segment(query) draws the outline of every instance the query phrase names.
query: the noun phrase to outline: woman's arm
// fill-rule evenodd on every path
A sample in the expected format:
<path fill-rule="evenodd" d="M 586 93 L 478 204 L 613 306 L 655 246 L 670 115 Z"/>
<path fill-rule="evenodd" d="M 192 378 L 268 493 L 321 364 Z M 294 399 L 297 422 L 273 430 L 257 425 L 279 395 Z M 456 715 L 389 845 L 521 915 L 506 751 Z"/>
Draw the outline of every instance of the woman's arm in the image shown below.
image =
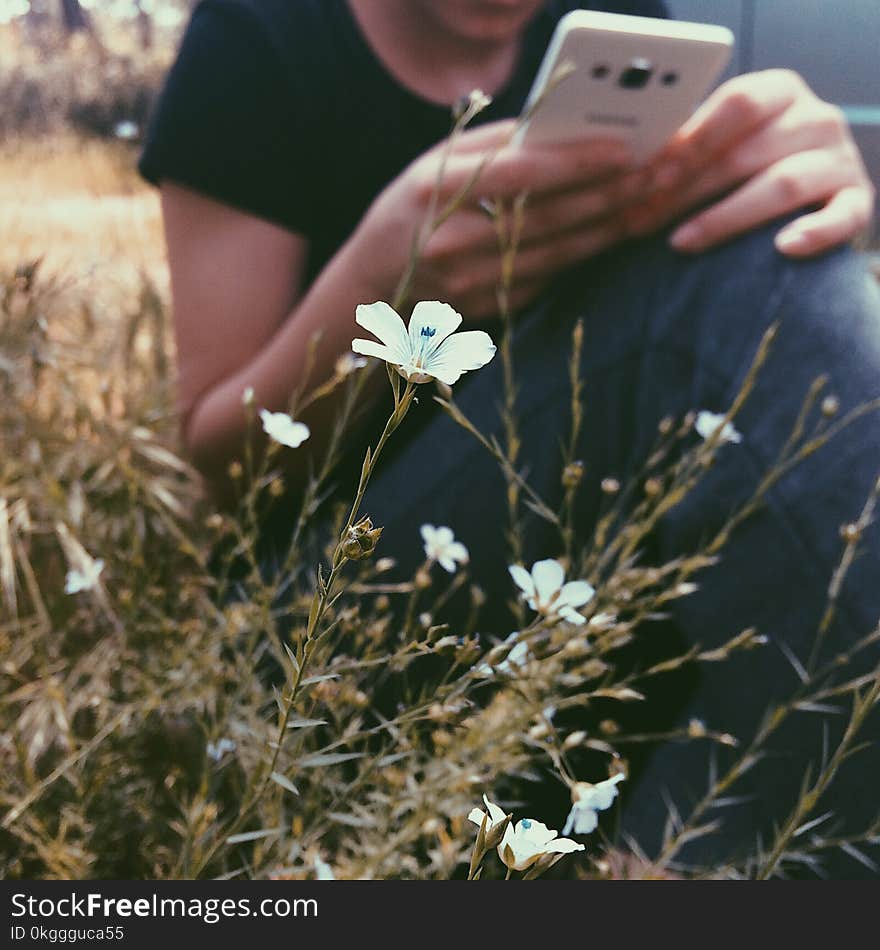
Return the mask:
<path fill-rule="evenodd" d="M 495 225 L 477 206 L 478 196 L 507 199 L 528 188 L 532 197 L 527 210 L 512 301 L 515 306 L 529 302 L 556 272 L 622 239 L 617 209 L 632 199 L 634 185 L 625 173 L 627 157 L 616 144 L 589 142 L 565 147 L 518 149 L 507 146 L 514 124 L 505 122 L 462 133 L 449 156 L 444 142 L 417 160 L 379 195 L 355 231 L 303 294 L 303 279 L 308 248 L 305 238 L 166 180 L 161 186 L 178 352 L 178 389 L 185 448 L 220 500 L 229 496 L 228 463 L 242 456 L 246 429 L 242 392 L 252 386 L 257 407 L 285 411 L 295 387 L 315 388 L 332 375 L 336 358 L 350 349 L 357 304 L 391 299 L 408 260 L 415 229 L 425 220 L 437 182 L 440 161 L 447 161 L 440 203 L 455 195 L 482 169 L 475 193 L 439 229 L 425 247 L 414 289 L 414 299 L 439 299 L 452 303 L 470 321 L 496 312 L 496 288 L 501 270 Z M 303 418 L 313 434 L 303 447 L 286 454 L 290 483 L 301 482 L 307 458 L 322 458 L 337 405 L 332 396 L 314 403 Z M 303 380 L 312 339 L 321 333 L 310 378 Z M 256 452 L 262 443 L 262 432 L 256 432 Z M 483 168 L 487 151 L 495 157 Z"/>
<path fill-rule="evenodd" d="M 168 181 L 161 185 L 162 207 L 170 269 L 178 359 L 178 398 L 184 446 L 218 498 L 225 499 L 230 492 L 226 473 L 230 462 L 242 456 L 247 423 L 242 398 L 245 388 L 253 387 L 256 407 L 286 411 L 293 389 L 302 383 L 310 342 L 317 331 L 322 331 L 308 388 L 330 377 L 338 354 L 350 348 L 355 307 L 375 294 L 374 282 L 366 283 L 354 258 L 343 250 L 327 266 L 305 297 L 301 291 L 308 247 L 305 239 L 277 226 Z M 326 445 L 327 425 L 335 405 L 332 395 L 324 404 L 316 404 L 305 420 L 310 426 L 309 454 L 320 457 Z M 305 466 L 288 465 L 289 473 L 296 481 Z M 261 432 L 254 432 L 256 452 L 265 443 Z"/>

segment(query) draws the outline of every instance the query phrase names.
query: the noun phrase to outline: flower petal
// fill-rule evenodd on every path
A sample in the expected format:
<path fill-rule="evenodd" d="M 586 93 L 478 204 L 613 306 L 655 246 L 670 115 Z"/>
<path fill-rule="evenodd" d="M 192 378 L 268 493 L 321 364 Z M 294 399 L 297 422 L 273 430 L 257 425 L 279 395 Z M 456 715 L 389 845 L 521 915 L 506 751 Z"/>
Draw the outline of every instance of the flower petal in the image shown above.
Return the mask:
<path fill-rule="evenodd" d="M 462 321 L 461 315 L 448 304 L 437 301 L 421 301 L 415 305 L 409 323 L 409 344 L 413 353 L 421 353 L 423 357 L 422 365 L 426 365 L 427 361 L 445 339 L 458 328 Z"/>
<path fill-rule="evenodd" d="M 541 604 L 546 605 L 560 590 L 564 582 L 564 570 L 560 562 L 554 559 L 545 559 L 534 564 L 531 572 L 538 599 Z"/>
<path fill-rule="evenodd" d="M 354 352 L 367 356 L 373 356 L 383 360 L 396 366 L 405 361 L 396 349 L 374 341 L 357 338 L 352 340 L 351 347 Z"/>
<path fill-rule="evenodd" d="M 585 846 L 570 839 L 564 838 L 560 838 L 548 843 L 544 849 L 544 853 L 556 853 L 565 854 L 585 850 Z"/>
<path fill-rule="evenodd" d="M 506 819 L 506 813 L 496 804 L 490 801 L 484 793 L 483 799 L 492 823 L 493 825 L 498 824 Z"/>
<path fill-rule="evenodd" d="M 583 625 L 586 621 L 586 617 L 570 606 L 564 605 L 558 611 L 559 616 L 573 625 Z"/>
<path fill-rule="evenodd" d="M 550 829 L 542 822 L 536 819 L 521 819 L 516 825 L 515 831 L 517 836 L 522 838 L 527 841 L 531 846 L 543 848 L 544 845 L 555 837 L 557 833 L 555 829 Z"/>
<path fill-rule="evenodd" d="M 310 431 L 304 423 L 294 421 L 287 413 L 279 412 L 273 412 L 263 409 L 259 414 L 262 422 L 264 431 L 275 441 L 281 444 L 295 449 L 310 436 Z"/>
<path fill-rule="evenodd" d="M 580 794 L 579 803 L 585 803 L 590 809 L 604 810 L 610 807 L 618 793 L 617 784 L 625 779 L 623 772 L 618 774 L 587 789 Z"/>
<path fill-rule="evenodd" d="M 454 541 L 454 535 L 451 529 L 445 526 L 441 526 L 436 529 L 436 537 L 438 545 L 445 547 L 449 546 Z"/>
<path fill-rule="evenodd" d="M 400 363 L 405 362 L 410 350 L 406 328 L 400 316 L 387 303 L 379 301 L 368 305 L 359 305 L 356 309 L 355 319 L 356 323 L 372 333 L 391 350 L 396 354 L 393 362 Z"/>
<path fill-rule="evenodd" d="M 477 808 L 471 810 L 467 819 L 479 827 L 482 825 L 483 820 L 486 816 L 484 812 Z M 491 820 L 487 823 L 491 825 Z"/>
<path fill-rule="evenodd" d="M 595 830 L 598 825 L 598 817 L 596 813 L 592 808 L 585 806 L 583 802 L 579 801 L 573 805 L 562 831 L 562 835 L 567 835 L 573 832 L 577 834 L 590 834 Z"/>
<path fill-rule="evenodd" d="M 430 355 L 424 365 L 425 371 L 435 378 L 448 385 L 453 385 L 464 372 L 480 368 L 492 360 L 497 349 L 487 333 L 477 330 L 457 333 L 445 340 Z"/>
<path fill-rule="evenodd" d="M 458 541 L 454 541 L 447 546 L 447 553 L 450 558 L 463 564 L 468 562 L 469 558 L 469 554 L 464 544 Z"/>
<path fill-rule="evenodd" d="M 519 565 L 510 565 L 508 569 L 511 576 L 516 585 L 529 597 L 533 596 L 535 592 L 535 587 L 532 577 L 529 572 Z"/>
<path fill-rule="evenodd" d="M 420 531 L 423 540 L 426 545 L 432 545 L 436 534 L 436 530 L 434 526 L 426 523 L 421 526 Z"/>
<path fill-rule="evenodd" d="M 595 594 L 595 590 L 587 581 L 573 581 L 563 585 L 557 603 L 561 606 L 579 607 L 589 602 Z"/>

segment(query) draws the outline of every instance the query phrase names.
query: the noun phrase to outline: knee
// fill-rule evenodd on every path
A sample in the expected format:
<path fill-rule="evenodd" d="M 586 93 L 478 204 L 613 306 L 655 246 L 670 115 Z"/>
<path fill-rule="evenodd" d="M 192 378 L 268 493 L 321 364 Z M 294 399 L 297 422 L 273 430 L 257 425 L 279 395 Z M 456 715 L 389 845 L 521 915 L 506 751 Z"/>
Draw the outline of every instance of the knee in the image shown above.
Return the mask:
<path fill-rule="evenodd" d="M 880 295 L 877 282 L 869 273 L 864 256 L 846 246 L 810 260 L 791 260 L 778 252 L 773 241 L 783 223 L 776 221 L 718 248 L 694 257 L 678 254 L 662 240 L 653 241 L 646 258 L 654 274 L 657 309 L 650 322 L 652 339 L 656 344 L 686 349 L 696 354 L 697 361 L 714 365 L 732 384 L 740 380 L 768 327 L 778 323 L 780 332 L 772 349 L 784 372 L 797 378 L 801 373 L 846 372 L 861 389 L 880 388 Z"/>

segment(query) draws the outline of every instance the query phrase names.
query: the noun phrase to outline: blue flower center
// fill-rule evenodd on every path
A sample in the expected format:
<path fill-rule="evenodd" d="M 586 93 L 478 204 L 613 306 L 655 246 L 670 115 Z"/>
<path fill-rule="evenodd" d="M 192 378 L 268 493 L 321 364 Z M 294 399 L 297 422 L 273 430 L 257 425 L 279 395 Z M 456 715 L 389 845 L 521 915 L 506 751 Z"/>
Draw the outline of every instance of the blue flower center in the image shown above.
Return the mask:
<path fill-rule="evenodd" d="M 436 329 L 428 326 L 423 326 L 421 329 L 421 336 L 431 338 L 436 334 Z"/>
<path fill-rule="evenodd" d="M 527 819 L 521 819 L 521 826 L 525 831 L 531 828 L 532 824 L 531 820 Z"/>

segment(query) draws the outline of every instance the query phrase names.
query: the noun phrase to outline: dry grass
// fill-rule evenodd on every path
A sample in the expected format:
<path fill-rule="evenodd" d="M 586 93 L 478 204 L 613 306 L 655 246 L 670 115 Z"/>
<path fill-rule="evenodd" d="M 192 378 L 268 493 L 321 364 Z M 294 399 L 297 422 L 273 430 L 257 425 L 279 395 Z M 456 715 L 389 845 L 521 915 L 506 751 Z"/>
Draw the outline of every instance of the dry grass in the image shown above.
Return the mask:
<path fill-rule="evenodd" d="M 134 176 L 131 149 L 62 136 L 5 148 L 0 155 L 0 206 L 5 239 L 0 251 L 0 655 L 0 875 L 11 877 L 310 877 L 323 859 L 343 878 L 465 876 L 476 831 L 465 818 L 485 790 L 502 802 L 517 798 L 534 775 L 567 784 L 598 779 L 624 766 L 626 738 L 606 712 L 602 730 L 573 729 L 569 711 L 588 716 L 592 703 L 639 703 L 641 682 L 687 663 L 717 662 L 733 651 L 759 648 L 762 640 L 749 631 L 712 655 L 670 656 L 666 664 L 636 676 L 615 668 L 617 652 L 639 634 L 641 621 L 686 593 L 707 562 L 723 554 L 723 536 L 669 564 L 644 568 L 637 559 L 640 546 L 663 511 L 694 488 L 719 445 L 692 439 L 692 418 L 666 425 L 643 478 L 663 472 L 662 493 L 624 492 L 598 532 L 605 532 L 599 560 L 566 530 L 566 512 L 543 511 L 558 523 L 570 573 L 589 578 L 598 591 L 589 611 L 606 615 L 589 630 L 527 613 L 518 635 L 530 647 L 523 665 L 504 664 L 513 645 L 477 636 L 481 598 L 465 570 L 450 578 L 437 568 L 386 586 L 388 564 L 371 556 L 357 563 L 342 555 L 347 510 L 336 513 L 336 533 L 317 535 L 315 514 L 327 472 L 313 479 L 283 573 L 261 577 L 255 559 L 255 512 L 282 484 L 273 457 L 255 471 L 243 459 L 241 504 L 235 517 L 213 513 L 179 451 L 168 379 L 173 362 L 157 200 Z M 640 861 L 591 839 L 589 860 L 568 856 L 564 872 L 577 877 L 675 877 L 680 846 L 736 782 L 735 764 L 693 813 L 670 825 L 660 862 Z M 793 835 L 807 825 L 820 797 L 808 788 L 767 850 L 735 865 L 703 870 L 714 876 L 761 876 L 786 870 Z M 65 574 L 101 557 L 106 566 L 93 590 L 66 595 Z M 472 615 L 453 630 L 444 624 L 444 603 L 455 590 L 471 594 Z M 878 835 L 875 827 L 840 844 L 803 831 L 798 837 L 800 858 Z M 837 668 L 800 687 L 797 702 L 808 701 L 845 675 Z M 730 738 L 692 727 L 676 739 L 726 747 Z M 830 430 L 827 420 L 792 443 L 790 461 Z M 853 704 L 853 733 L 878 687 L 863 684 Z M 512 519 L 523 501 L 542 506 L 521 483 L 512 493 Z M 492 853 L 482 862 L 485 877 L 503 873 Z M 572 373 L 573 417 L 579 418 L 577 372 Z M 358 377 L 338 381 L 355 400 Z M 310 551 L 323 552 L 320 581 Z M 511 468 L 503 447 L 496 449 L 503 470 Z M 752 375 L 734 409 L 748 397 Z"/>

